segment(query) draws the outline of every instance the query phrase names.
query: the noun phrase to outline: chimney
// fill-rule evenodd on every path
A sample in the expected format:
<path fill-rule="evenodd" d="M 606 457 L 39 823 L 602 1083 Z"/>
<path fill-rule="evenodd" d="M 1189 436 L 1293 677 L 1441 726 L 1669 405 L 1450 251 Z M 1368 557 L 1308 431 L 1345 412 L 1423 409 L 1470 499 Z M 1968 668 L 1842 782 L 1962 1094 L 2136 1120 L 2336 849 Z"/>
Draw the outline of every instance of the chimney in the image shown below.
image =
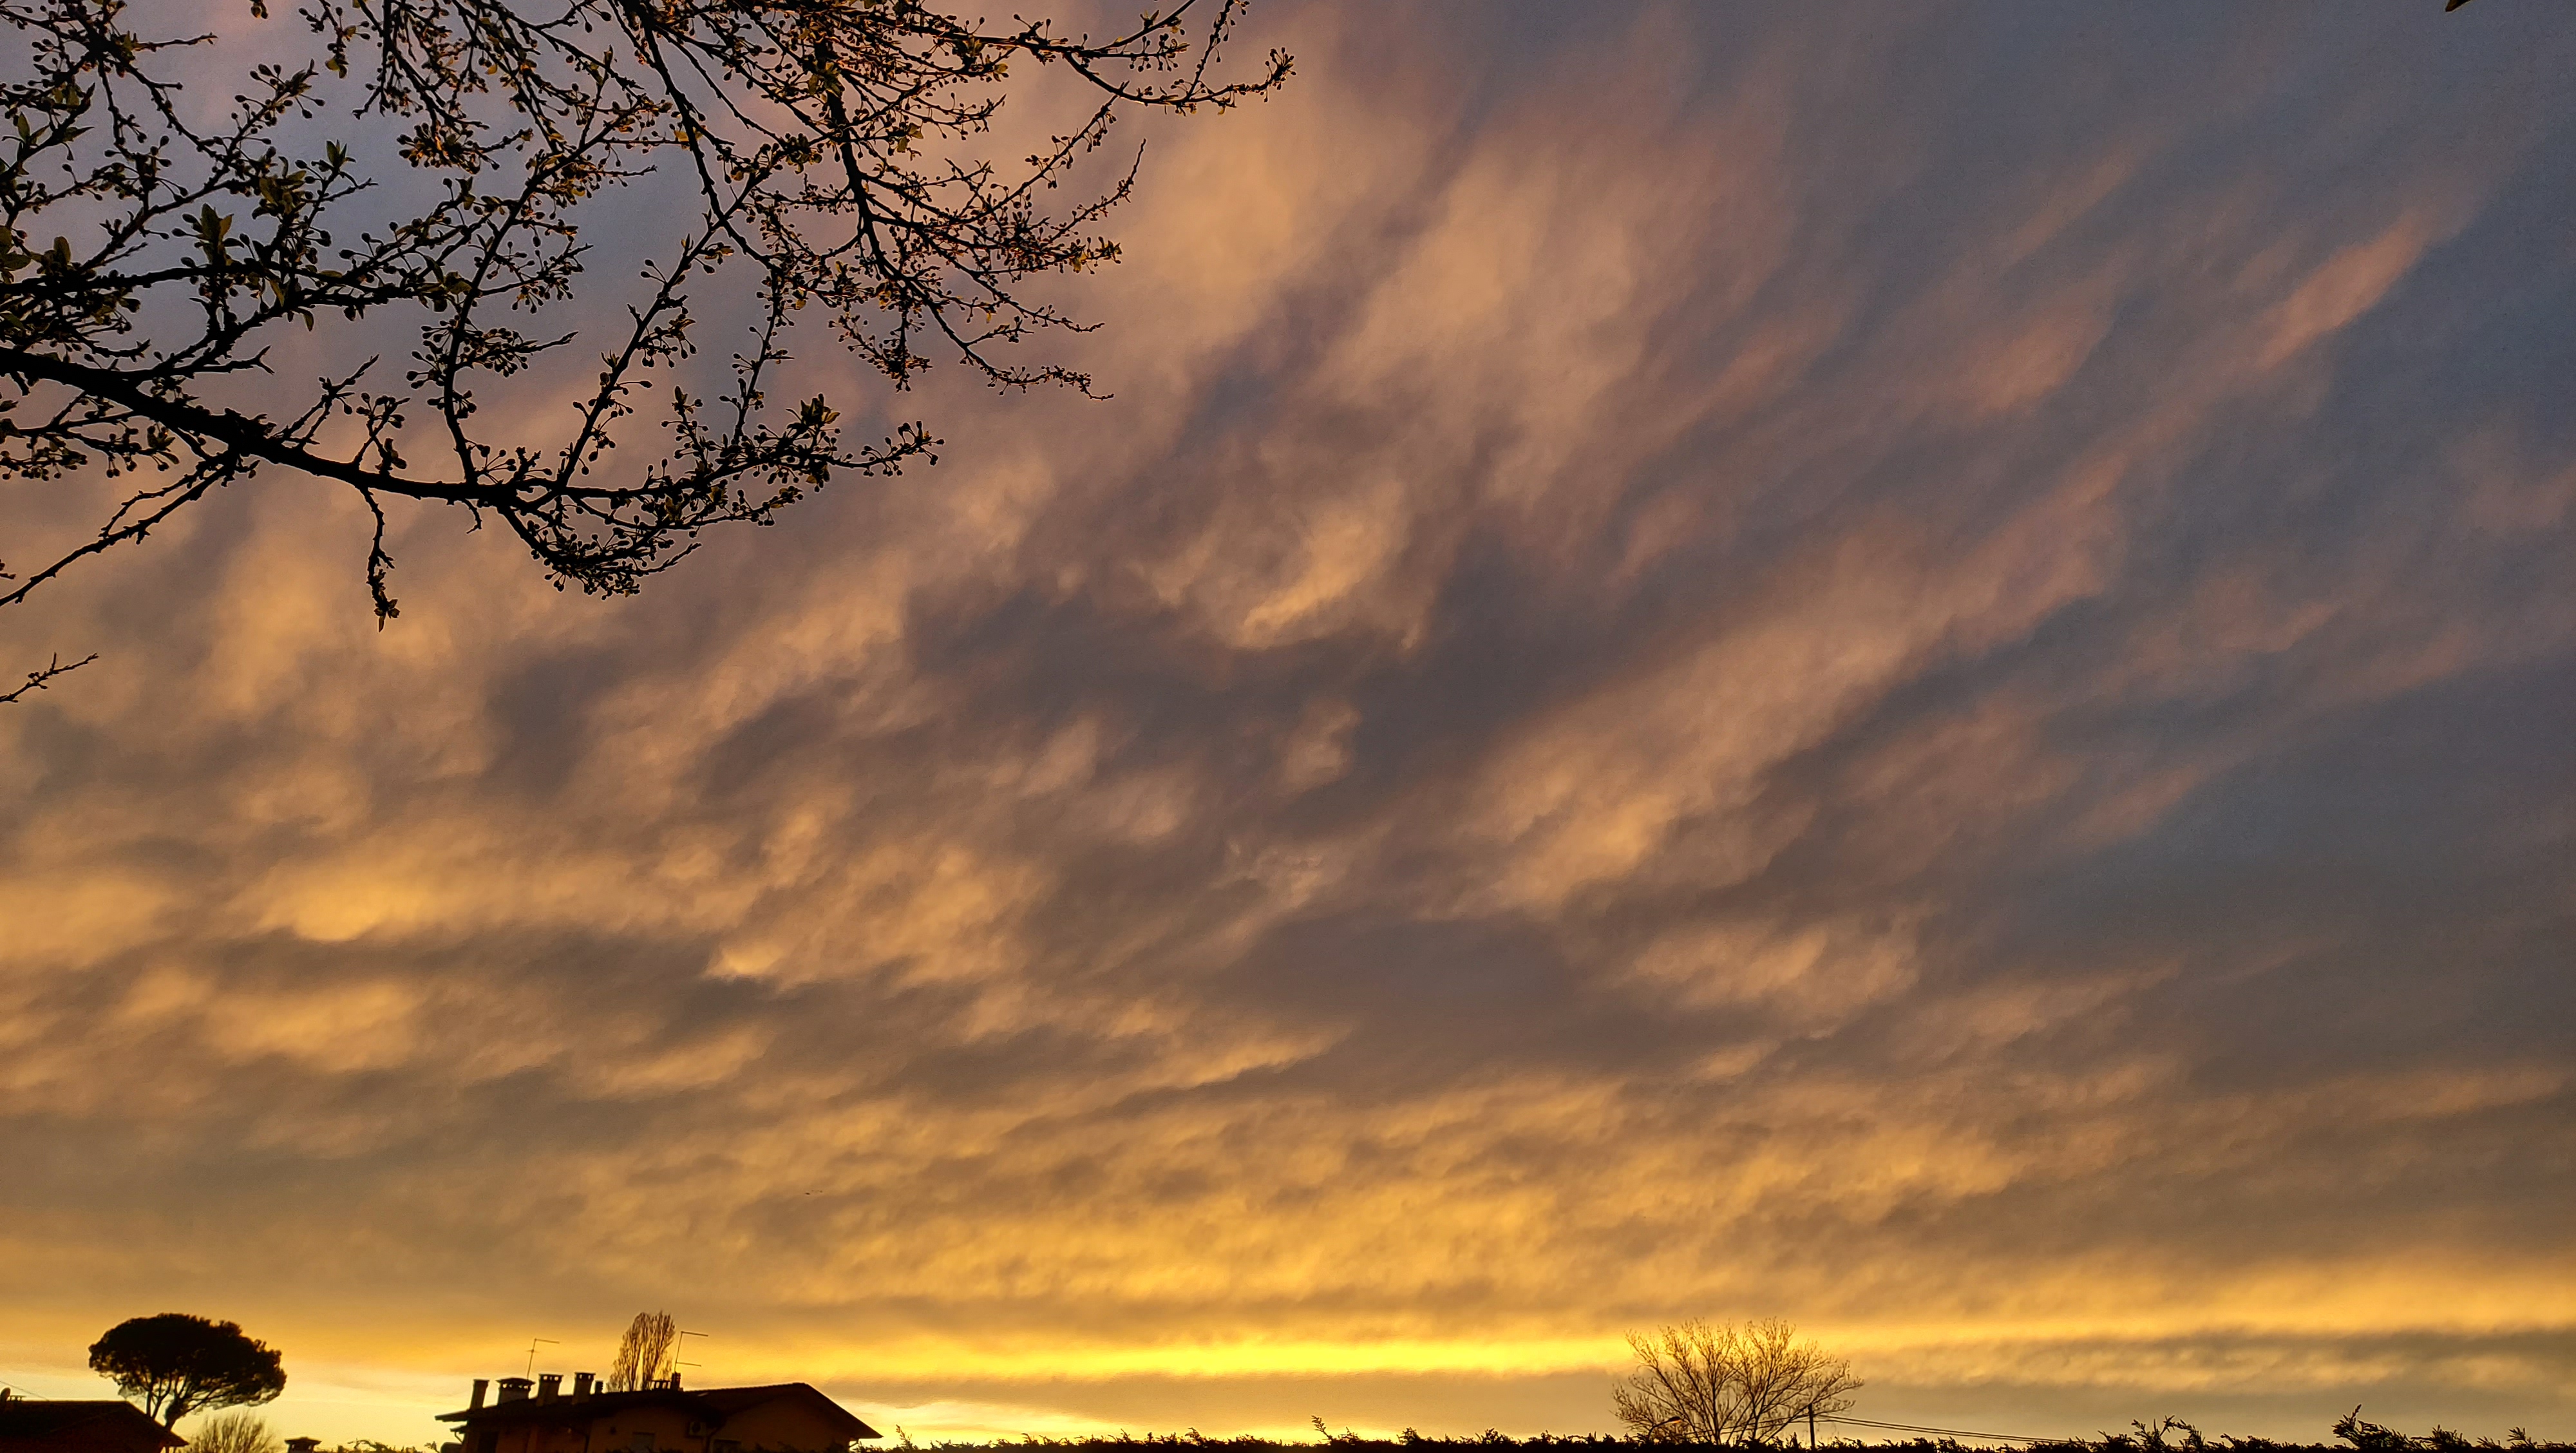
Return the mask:
<path fill-rule="evenodd" d="M 678 1391 L 681 1387 L 681 1375 L 675 1366 L 669 1378 L 669 1386 L 671 1390 Z"/>
<path fill-rule="evenodd" d="M 505 1377 L 498 1381 L 496 1403 L 505 1403 L 528 1399 L 532 1383 L 527 1377 Z"/>
<path fill-rule="evenodd" d="M 468 1411 L 481 1409 L 484 1405 L 489 1384 L 489 1379 L 473 1379 Z"/>
<path fill-rule="evenodd" d="M 591 1395 L 594 1376 L 592 1372 L 576 1372 L 574 1376 L 574 1397 L 585 1397 Z"/>
<path fill-rule="evenodd" d="M 537 1396 L 542 1400 L 554 1400 L 560 1396 L 562 1379 L 562 1375 L 558 1373 L 539 1374 Z"/>

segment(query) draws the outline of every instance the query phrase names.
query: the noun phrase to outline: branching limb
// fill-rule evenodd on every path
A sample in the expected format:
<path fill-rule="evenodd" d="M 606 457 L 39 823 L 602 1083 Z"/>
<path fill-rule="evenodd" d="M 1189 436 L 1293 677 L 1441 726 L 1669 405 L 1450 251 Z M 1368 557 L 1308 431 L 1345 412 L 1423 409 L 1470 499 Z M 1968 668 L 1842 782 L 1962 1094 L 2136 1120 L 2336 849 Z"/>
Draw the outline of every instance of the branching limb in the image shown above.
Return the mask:
<path fill-rule="evenodd" d="M 385 497 L 464 505 L 475 525 L 497 515 L 557 585 L 622 594 L 687 555 L 707 527 L 762 522 L 834 479 L 935 461 L 933 436 L 916 421 L 863 445 L 842 439 L 844 404 L 790 385 L 793 325 L 811 320 L 903 390 L 939 355 L 1002 387 L 1091 386 L 1083 372 L 1011 352 L 1039 334 L 1092 327 L 1033 293 L 1033 280 L 1115 262 L 1119 246 L 1097 228 L 1134 187 L 1135 162 L 1071 187 L 1122 115 L 1229 108 L 1285 82 L 1284 54 L 1230 82 L 1211 66 L 1242 15 L 1242 0 L 1179 0 L 1104 38 L 1064 34 L 1042 18 L 996 33 L 915 0 L 302 0 L 310 59 L 256 65 L 227 109 L 182 97 L 180 64 L 202 85 L 213 36 L 159 33 L 139 15 L 170 0 L 0 0 L 0 34 L 16 46 L 0 91 L 0 479 L 171 476 L 121 493 L 88 539 L 0 595 L 3 608 L 97 553 L 143 537 L 215 488 L 278 469 L 354 489 L 375 522 L 364 568 L 380 625 L 393 617 Z M 623 298 L 586 266 L 600 197 L 654 173 L 695 192 L 699 205 L 636 248 L 650 258 Z M 409 371 L 359 387 L 364 368 L 298 392 L 274 380 L 267 360 L 283 330 L 344 327 L 371 347 L 393 321 L 417 330 Z M 1016 163 L 988 155 L 1015 63 L 1067 67 L 1097 103 Z M 560 399 L 570 358 L 591 347 L 601 370 L 548 415 L 483 410 L 479 394 L 526 376 Z M 387 156 L 361 157 L 302 123 L 355 114 L 394 132 Z M 743 282 L 718 308 L 692 291 L 728 274 Z M 706 318 L 741 332 L 700 356 Z"/>
<path fill-rule="evenodd" d="M 0 696 L 0 705 L 18 702 L 30 692 L 47 689 L 52 681 L 99 659 L 98 654 L 94 652 L 82 659 L 68 663 L 63 663 L 58 655 L 54 656 L 45 667 L 28 673 L 23 684 Z"/>

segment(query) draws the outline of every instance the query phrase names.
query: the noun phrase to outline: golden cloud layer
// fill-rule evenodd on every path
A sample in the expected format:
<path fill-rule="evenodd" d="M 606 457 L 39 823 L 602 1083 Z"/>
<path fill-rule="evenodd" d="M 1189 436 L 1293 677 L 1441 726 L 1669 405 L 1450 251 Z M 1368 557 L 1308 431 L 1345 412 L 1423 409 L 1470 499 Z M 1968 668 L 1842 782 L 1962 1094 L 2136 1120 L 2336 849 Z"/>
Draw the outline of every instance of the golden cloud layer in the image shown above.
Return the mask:
<path fill-rule="evenodd" d="M 2441 87 L 2392 87 L 2387 54 L 2257 17 L 2134 17 L 2020 42 L 1924 17 L 1855 29 L 1663 11 L 1596 26 L 1539 11 L 1475 37 L 1427 11 L 1270 16 L 1308 72 L 1279 103 L 1158 136 L 1088 359 L 1117 400 L 926 398 L 955 437 L 936 472 L 834 491 L 760 538 L 721 541 L 637 602 L 565 601 L 444 513 L 399 522 L 404 617 L 379 635 L 363 609 L 357 510 L 271 480 L 43 600 L 16 628 L 108 659 L 0 722 L 0 1243 L 16 1377 L 67 1393 L 99 1328 L 167 1304 L 237 1318 L 285 1346 L 315 1428 L 396 1439 L 535 1334 L 587 1366 L 638 1305 L 711 1330 L 710 1377 L 811 1377 L 912 1432 L 1300 1426 L 1299 1398 L 1329 1392 L 1378 1427 L 1600 1426 L 1623 1330 L 1678 1316 L 1792 1315 L 1853 1353 L 1885 1414 L 2023 1416 L 2076 1432 L 2189 1400 L 2309 1437 L 2358 1388 L 2395 1414 L 2568 1433 L 2570 1059 L 2565 1036 L 2576 449 L 2560 414 L 2568 275 L 2530 276 L 2532 197 L 2566 176 L 2568 42 L 2511 19 L 2440 32 Z"/>

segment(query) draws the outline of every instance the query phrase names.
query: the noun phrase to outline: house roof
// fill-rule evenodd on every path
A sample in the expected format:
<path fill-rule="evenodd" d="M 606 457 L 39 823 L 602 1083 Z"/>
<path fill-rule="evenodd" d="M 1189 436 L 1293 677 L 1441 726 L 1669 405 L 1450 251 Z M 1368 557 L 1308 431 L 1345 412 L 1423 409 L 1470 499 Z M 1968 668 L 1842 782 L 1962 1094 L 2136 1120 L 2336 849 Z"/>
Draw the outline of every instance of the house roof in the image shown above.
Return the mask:
<path fill-rule="evenodd" d="M 723 1415 L 704 1401 L 705 1394 L 695 1390 L 653 1388 L 578 1396 L 562 1395 L 550 1398 L 531 1396 L 511 1399 L 437 1415 L 440 1421 L 483 1423 L 505 1423 L 561 1420 L 576 1421 L 641 1406 L 678 1406 L 698 1415 Z"/>
<path fill-rule="evenodd" d="M 849 1440 L 875 1439 L 882 1435 L 808 1383 L 786 1383 L 726 1388 L 686 1389 L 657 1388 L 577 1396 L 525 1397 L 437 1415 L 439 1420 L 479 1426 L 528 1422 L 582 1422 L 637 1406 L 670 1406 L 712 1423 L 720 1423 L 741 1411 L 783 1399 L 797 1400 Z"/>
<path fill-rule="evenodd" d="M 49 1400 L 11 1396 L 0 1400 L 0 1441 L 75 1439 L 85 1441 L 115 1437 L 157 1448 L 183 1447 L 186 1441 L 131 1404 L 120 1400 Z"/>
<path fill-rule="evenodd" d="M 846 1438 L 856 1440 L 880 1438 L 881 1434 L 810 1384 L 798 1382 L 730 1388 L 710 1388 L 694 1394 L 714 1407 L 725 1417 L 756 1406 L 783 1399 L 801 1401 L 830 1425 L 840 1428 Z"/>

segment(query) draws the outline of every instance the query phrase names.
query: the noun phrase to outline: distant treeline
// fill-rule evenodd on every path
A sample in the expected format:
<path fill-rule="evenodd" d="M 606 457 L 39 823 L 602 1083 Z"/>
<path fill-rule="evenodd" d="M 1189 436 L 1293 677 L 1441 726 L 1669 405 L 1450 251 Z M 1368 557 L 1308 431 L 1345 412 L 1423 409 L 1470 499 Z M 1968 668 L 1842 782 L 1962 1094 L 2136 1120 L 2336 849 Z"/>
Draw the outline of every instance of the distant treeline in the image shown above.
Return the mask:
<path fill-rule="evenodd" d="M 1333 1453 L 1419 1453 L 1430 1449 L 1547 1450 L 1669 1449 L 1674 1453 L 1785 1453 L 1791 1445 L 1735 1445 L 1647 1441 L 1605 1434 L 1509 1436 L 1492 1430 L 1477 1436 L 1435 1436 L 1409 1432 L 1394 1438 L 1336 1437 Z M 945 1440 L 897 1444 L 929 1453 L 1005 1453 L 1037 1447 L 1108 1453 L 1181 1448 L 1223 1449 L 1230 1453 L 1317 1453 L 1318 1443 L 1246 1436 L 1219 1438 L 1188 1433 L 1049 1437 L 1037 1435 L 985 1442 Z M 2138 1444 L 2126 1434 L 2097 1437 L 1992 1444 L 1944 1437 L 1878 1441 L 1831 1439 L 1822 1443 L 1822 1453 L 2098 1453 L 2139 1453 Z M 2209 1453 L 2356 1453 L 2351 1444 L 2289 1442 L 2257 1437 L 2220 1436 L 2204 1440 Z M 2576 1442 L 2454 1437 L 2440 1441 L 2428 1437 L 2407 1446 L 2432 1450 L 2509 1450 L 2513 1453 L 2576 1453 Z"/>
<path fill-rule="evenodd" d="M 2503 1440 L 2468 1436 L 2439 1427 L 2418 1437 L 2359 1420 L 2357 1411 L 2334 1424 L 2335 1442 L 2303 1443 L 2230 1435 L 2207 1436 L 2177 1418 L 2133 1423 L 2126 1433 L 2105 1432 L 2096 1437 L 2002 1442 L 1944 1436 L 1871 1441 L 1836 1438 L 1822 1449 L 1864 1453 L 2466 1453 L 2470 1450 L 2507 1450 L 2511 1453 L 2576 1453 L 2576 1443 L 2532 1439 L 2523 1429 L 2512 1429 Z M 1003 1453 L 1035 1447 L 1081 1450 L 1085 1453 L 1143 1453 L 1147 1450 L 1220 1449 L 1230 1453 L 1420 1453 L 1433 1449 L 1528 1450 L 1669 1449 L 1676 1453 L 1784 1453 L 1805 1444 L 1731 1445 L 1642 1440 L 1605 1434 L 1510 1436 L 1491 1429 L 1478 1436 L 1427 1436 L 1408 1428 L 1393 1438 L 1371 1438 L 1342 1433 L 1321 1442 L 1250 1437 L 1210 1438 L 1197 1432 L 1046 1437 L 1034 1435 L 992 1442 L 916 1441 L 906 1436 L 896 1447 L 943 1453 Z"/>

